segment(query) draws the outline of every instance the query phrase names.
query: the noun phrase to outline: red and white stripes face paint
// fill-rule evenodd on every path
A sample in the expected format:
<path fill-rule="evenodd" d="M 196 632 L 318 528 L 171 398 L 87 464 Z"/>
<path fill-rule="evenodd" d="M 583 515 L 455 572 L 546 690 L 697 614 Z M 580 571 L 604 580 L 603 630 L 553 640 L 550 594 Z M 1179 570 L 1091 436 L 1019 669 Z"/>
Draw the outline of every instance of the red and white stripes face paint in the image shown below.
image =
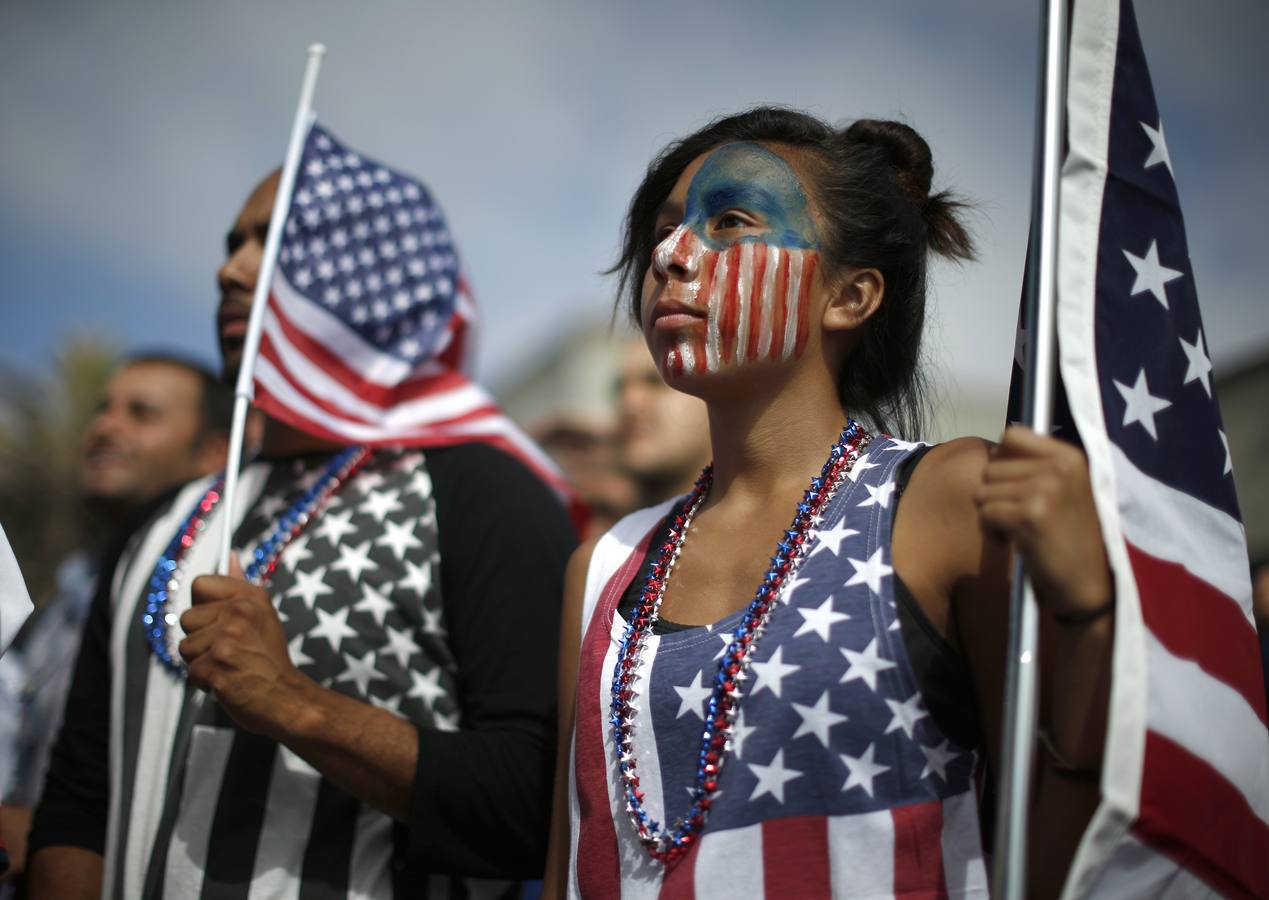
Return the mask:
<path fill-rule="evenodd" d="M 817 250 L 771 245 L 759 239 L 747 239 L 716 250 L 710 249 L 690 227 L 681 224 L 654 249 L 652 265 L 657 274 L 666 279 L 681 278 L 681 302 L 705 313 L 704 328 L 684 328 L 658 361 L 664 376 L 710 372 L 764 360 L 789 360 L 801 356 L 807 344 L 811 284 L 820 258 Z"/>

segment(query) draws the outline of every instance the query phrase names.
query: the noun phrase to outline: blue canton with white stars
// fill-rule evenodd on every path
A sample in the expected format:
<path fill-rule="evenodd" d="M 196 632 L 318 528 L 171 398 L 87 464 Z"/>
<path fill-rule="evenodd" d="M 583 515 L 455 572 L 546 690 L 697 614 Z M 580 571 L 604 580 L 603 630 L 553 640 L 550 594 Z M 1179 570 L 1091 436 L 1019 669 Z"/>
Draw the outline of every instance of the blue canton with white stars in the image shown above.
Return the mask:
<path fill-rule="evenodd" d="M 365 157 L 342 144 L 315 123 L 305 143 L 278 260 L 283 276 L 294 290 L 324 308 L 380 350 L 414 366 L 442 347 L 460 292 L 459 262 L 439 207 L 424 184 Z"/>
<path fill-rule="evenodd" d="M 1095 290 L 1095 348 L 1098 379 L 1108 438 L 1140 472 L 1240 519 L 1228 443 L 1221 420 L 1176 185 L 1163 124 L 1153 94 L 1134 16 L 1128 5 L 1123 6 L 1110 120 L 1108 170 L 1101 208 Z M 1031 348 L 1024 328 L 1019 328 L 1009 403 L 1009 421 L 1021 421 L 1023 372 Z M 1054 434 L 1079 443 L 1061 379 L 1055 384 Z"/>
<path fill-rule="evenodd" d="M 1103 200 L 1096 287 L 1096 351 L 1108 436 L 1141 471 L 1158 480 L 1239 518 L 1229 453 L 1216 398 L 1182 216 L 1166 139 L 1132 14 L 1122 18 L 1110 123 L 1109 170 Z"/>
<path fill-rule="evenodd" d="M 724 769 L 705 832 L 742 827 L 775 817 L 864 813 L 951 797 L 970 790 L 977 757 L 942 733 L 926 709 L 899 632 L 890 553 L 896 467 L 918 446 L 880 437 L 875 439 L 827 508 L 810 550 L 785 590 L 757 650 L 743 693 L 730 759 Z M 655 818 L 674 818 L 688 808 L 705 705 L 718 658 L 744 611 L 705 628 L 695 628 L 659 635 L 641 708 L 651 715 L 663 797 L 650 797 Z M 649 760 L 646 730 L 635 729 L 635 755 Z M 617 616 L 613 633 L 619 635 L 621 620 Z"/>

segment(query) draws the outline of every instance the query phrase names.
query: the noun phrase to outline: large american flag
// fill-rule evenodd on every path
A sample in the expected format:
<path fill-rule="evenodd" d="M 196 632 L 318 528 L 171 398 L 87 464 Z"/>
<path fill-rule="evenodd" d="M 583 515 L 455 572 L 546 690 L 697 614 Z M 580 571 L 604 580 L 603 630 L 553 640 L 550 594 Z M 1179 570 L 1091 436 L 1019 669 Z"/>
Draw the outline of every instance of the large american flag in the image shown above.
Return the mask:
<path fill-rule="evenodd" d="M 477 320 L 475 307 L 442 212 L 423 183 L 353 151 L 316 122 L 307 134 L 285 223 L 254 373 L 257 405 L 270 415 L 318 436 L 349 443 L 430 447 L 474 441 L 490 443 L 520 459 L 556 489 L 578 517 L 583 515 L 554 465 L 500 409 L 489 394 L 469 379 Z"/>
<path fill-rule="evenodd" d="M 1130 0 L 1076 0 L 1073 7 L 1068 94 L 1068 154 L 1062 174 L 1058 275 L 1059 365 L 1064 396 L 1058 403 L 1058 425 L 1069 416 L 1086 451 L 1118 594 L 1111 714 L 1102 785 L 1103 800 L 1074 863 L 1065 896 L 1269 896 L 1269 736 L 1258 643 L 1251 615 L 1249 565 L 1228 447 L 1216 399 L 1172 166 Z"/>

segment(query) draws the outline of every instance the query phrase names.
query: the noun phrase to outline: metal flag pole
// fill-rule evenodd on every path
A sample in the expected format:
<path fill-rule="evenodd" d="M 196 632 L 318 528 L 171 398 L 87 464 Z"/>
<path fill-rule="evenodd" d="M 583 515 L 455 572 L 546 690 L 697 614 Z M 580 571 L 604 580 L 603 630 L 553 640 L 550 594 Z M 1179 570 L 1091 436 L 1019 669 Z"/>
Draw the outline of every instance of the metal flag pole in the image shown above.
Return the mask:
<path fill-rule="evenodd" d="M 247 412 L 254 395 L 253 371 L 258 352 L 264 314 L 286 216 L 290 205 L 296 175 L 305 139 L 312 122 L 312 100 L 325 46 L 318 42 L 309 46 L 306 68 L 281 177 L 269 224 L 263 255 L 253 297 L 235 390 L 235 401 L 222 501 L 223 525 L 217 571 L 221 575 L 228 574 L 231 556 L 235 501 L 241 464 Z"/>
<path fill-rule="evenodd" d="M 1051 431 L 1056 355 L 1056 276 L 1060 173 L 1064 149 L 1068 22 L 1067 0 L 1045 0 L 1040 26 L 1041 60 L 1039 65 L 1036 146 L 1033 186 L 1031 232 L 1034 237 L 1029 251 L 1025 289 L 1028 357 L 1024 375 L 1023 421 L 1039 435 Z M 1000 763 L 999 791 L 992 884 L 994 897 L 1021 900 L 1026 892 L 1027 837 L 1037 723 L 1038 673 L 1038 610 L 1032 585 L 1020 560 L 1014 565 Z"/>

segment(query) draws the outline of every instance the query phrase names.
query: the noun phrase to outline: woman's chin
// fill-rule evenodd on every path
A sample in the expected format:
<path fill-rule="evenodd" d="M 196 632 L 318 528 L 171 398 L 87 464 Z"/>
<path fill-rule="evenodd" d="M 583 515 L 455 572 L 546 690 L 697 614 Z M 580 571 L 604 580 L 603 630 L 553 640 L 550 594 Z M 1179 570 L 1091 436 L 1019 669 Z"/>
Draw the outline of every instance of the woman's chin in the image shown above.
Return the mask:
<path fill-rule="evenodd" d="M 760 382 L 767 383 L 771 378 L 773 366 L 768 363 L 724 364 L 712 369 L 705 367 L 680 368 L 663 363 L 657 368 L 668 387 L 706 400 L 736 395 L 751 396 Z"/>

